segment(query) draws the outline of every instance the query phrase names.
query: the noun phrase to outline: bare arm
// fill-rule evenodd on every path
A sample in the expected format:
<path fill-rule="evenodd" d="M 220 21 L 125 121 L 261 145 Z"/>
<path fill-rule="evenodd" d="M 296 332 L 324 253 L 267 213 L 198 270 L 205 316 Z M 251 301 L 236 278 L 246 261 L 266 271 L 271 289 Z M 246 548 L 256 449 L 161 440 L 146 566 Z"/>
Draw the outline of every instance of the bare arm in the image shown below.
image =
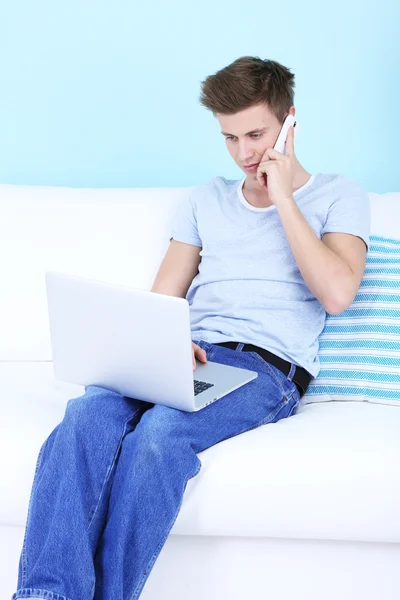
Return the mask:
<path fill-rule="evenodd" d="M 153 292 L 185 298 L 192 281 L 198 272 L 198 267 L 201 261 L 200 252 L 202 248 L 181 242 L 172 239 L 168 249 L 161 264 L 151 290 Z M 193 370 L 197 369 L 196 366 L 195 358 L 207 363 L 206 352 L 192 341 L 192 354 Z"/>
<path fill-rule="evenodd" d="M 153 292 L 185 298 L 188 290 L 192 282 L 198 271 L 198 267 L 201 261 L 200 251 L 201 247 L 196 246 L 177 241 L 172 239 L 158 271 L 151 290 Z"/>

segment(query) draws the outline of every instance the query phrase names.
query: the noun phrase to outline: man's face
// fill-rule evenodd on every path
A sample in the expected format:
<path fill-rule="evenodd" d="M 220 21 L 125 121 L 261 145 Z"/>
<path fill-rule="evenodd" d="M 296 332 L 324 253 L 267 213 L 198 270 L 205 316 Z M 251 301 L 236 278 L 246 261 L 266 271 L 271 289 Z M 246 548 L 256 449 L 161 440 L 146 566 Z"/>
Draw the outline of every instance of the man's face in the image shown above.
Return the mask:
<path fill-rule="evenodd" d="M 267 149 L 268 148 L 273 148 L 281 129 L 282 125 L 266 105 L 260 104 L 231 115 L 224 115 L 217 112 L 217 118 L 221 127 L 221 131 L 225 136 L 226 144 L 230 154 L 238 166 L 252 179 L 256 179 L 256 168 L 252 171 L 246 170 L 244 166 L 256 164 L 258 165 Z M 292 107 L 289 112 L 294 115 L 296 110 Z"/>

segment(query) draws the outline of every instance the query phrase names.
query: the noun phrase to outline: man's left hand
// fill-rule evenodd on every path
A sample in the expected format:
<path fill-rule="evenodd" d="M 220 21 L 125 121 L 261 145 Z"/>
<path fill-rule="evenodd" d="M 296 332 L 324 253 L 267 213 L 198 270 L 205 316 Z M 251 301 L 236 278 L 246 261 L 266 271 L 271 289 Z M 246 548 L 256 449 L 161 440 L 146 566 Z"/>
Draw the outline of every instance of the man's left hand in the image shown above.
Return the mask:
<path fill-rule="evenodd" d="M 288 130 L 286 141 L 286 154 L 284 155 L 272 148 L 268 148 L 264 154 L 257 169 L 257 180 L 264 190 L 268 190 L 269 199 L 278 209 L 280 204 L 284 203 L 293 198 L 294 152 L 294 129 L 292 125 Z M 265 181 L 266 177 L 267 183 Z"/>

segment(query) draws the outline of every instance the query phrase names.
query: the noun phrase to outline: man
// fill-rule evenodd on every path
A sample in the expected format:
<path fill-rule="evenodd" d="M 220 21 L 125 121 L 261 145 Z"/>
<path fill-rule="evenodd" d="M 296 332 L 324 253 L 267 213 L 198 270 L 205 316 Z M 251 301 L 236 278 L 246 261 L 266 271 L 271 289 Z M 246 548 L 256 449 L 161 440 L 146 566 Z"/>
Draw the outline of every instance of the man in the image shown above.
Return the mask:
<path fill-rule="evenodd" d="M 191 309 L 192 337 L 212 343 L 221 343 L 232 340 L 250 343 L 268 350 L 288 361 L 302 366 L 313 378 L 319 373 L 318 336 L 323 328 L 326 313 L 339 314 L 352 303 L 362 278 L 369 241 L 370 211 L 368 195 L 358 183 L 340 175 L 311 174 L 302 167 L 295 154 L 293 128 L 289 129 L 285 156 L 272 149 L 287 114 L 295 115 L 293 100 L 294 75 L 279 63 L 244 56 L 204 82 L 201 102 L 217 116 L 229 152 L 236 163 L 247 175 L 238 182 L 216 177 L 207 184 L 195 188 L 191 196 L 181 206 L 173 228 L 173 239 L 152 289 L 159 292 L 187 296 Z M 194 344 L 194 357 L 205 360 L 204 353 Z M 255 163 L 255 169 L 245 169 Z"/>
<path fill-rule="evenodd" d="M 190 304 L 194 367 L 196 358 L 259 371 L 257 378 L 197 412 L 190 413 L 129 398 L 95 386 L 87 386 L 84 395 L 68 402 L 64 418 L 45 441 L 38 456 L 18 577 L 18 589 L 11 599 L 49 597 L 56 599 L 137 600 L 178 515 L 188 480 L 202 469 L 198 453 L 226 439 L 294 415 L 311 377 L 318 376 L 318 339 L 327 312 L 337 315 L 353 302 L 364 270 L 370 223 L 368 195 L 359 184 L 340 175 L 311 174 L 302 167 L 295 154 L 293 129 L 289 129 L 285 155 L 272 150 L 286 115 L 296 113 L 293 104 L 294 76 L 282 64 L 245 56 L 204 81 L 202 103 L 217 116 L 231 156 L 246 175 L 239 182 L 218 177 L 196 188 L 179 207 L 173 226 L 171 241 L 151 291 L 187 298 Z"/>

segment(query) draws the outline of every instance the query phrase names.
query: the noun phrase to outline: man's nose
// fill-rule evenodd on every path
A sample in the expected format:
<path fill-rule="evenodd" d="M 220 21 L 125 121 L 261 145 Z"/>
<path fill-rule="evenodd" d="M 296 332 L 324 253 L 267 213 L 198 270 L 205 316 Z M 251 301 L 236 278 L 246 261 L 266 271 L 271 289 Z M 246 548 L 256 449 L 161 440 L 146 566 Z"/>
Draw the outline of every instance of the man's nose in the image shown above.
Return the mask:
<path fill-rule="evenodd" d="M 254 155 L 254 153 L 250 146 L 248 142 L 243 142 L 241 145 L 239 142 L 238 150 L 238 154 L 237 154 L 239 162 L 244 163 L 248 163 Z"/>

